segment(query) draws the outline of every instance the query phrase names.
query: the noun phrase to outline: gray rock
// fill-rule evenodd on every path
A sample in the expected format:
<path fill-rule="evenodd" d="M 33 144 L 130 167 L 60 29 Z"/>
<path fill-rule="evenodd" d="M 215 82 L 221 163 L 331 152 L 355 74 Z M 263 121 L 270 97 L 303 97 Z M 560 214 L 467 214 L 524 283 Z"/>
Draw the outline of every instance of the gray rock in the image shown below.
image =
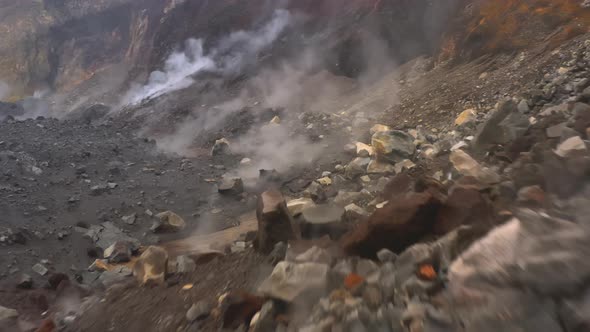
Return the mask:
<path fill-rule="evenodd" d="M 481 149 L 486 149 L 489 144 L 505 144 L 519 137 L 524 134 L 530 125 L 528 117 L 519 111 L 515 102 L 511 100 L 507 100 L 499 104 L 498 108 L 494 111 L 488 120 L 479 127 L 474 140 L 474 147 Z"/>
<path fill-rule="evenodd" d="M 209 302 L 202 300 L 194 304 L 190 307 L 186 314 L 186 318 L 188 322 L 193 322 L 197 320 L 200 320 L 204 319 L 209 316 L 210 313 L 212 309 L 212 305 Z"/>
<path fill-rule="evenodd" d="M 414 143 L 414 138 L 410 135 L 404 132 L 395 130 L 391 130 L 389 131 L 385 131 L 377 132 L 372 136 L 371 145 L 374 149 L 378 157 L 394 163 L 403 161 L 405 159 L 411 159 L 414 155 L 416 151 L 416 147 Z"/>
<path fill-rule="evenodd" d="M 130 262 L 132 255 L 132 246 L 129 242 L 123 241 L 117 241 L 107 248 L 104 252 L 104 258 L 108 260 L 111 263 L 117 263 Z"/>
<path fill-rule="evenodd" d="M 105 184 L 100 184 L 98 185 L 93 186 L 90 188 L 91 194 L 91 195 L 96 196 L 102 195 L 104 193 L 108 190 L 108 186 Z"/>
<path fill-rule="evenodd" d="M 27 274 L 23 274 L 17 285 L 18 288 L 25 289 L 31 289 L 33 285 L 33 280 L 31 276 Z"/>
<path fill-rule="evenodd" d="M 275 307 L 273 301 L 267 301 L 262 307 L 257 316 L 255 322 L 253 317 L 250 328 L 250 331 L 254 332 L 258 332 L 275 331 L 275 321 L 274 317 L 275 313 Z"/>
<path fill-rule="evenodd" d="M 346 219 L 350 221 L 355 221 L 369 216 L 370 214 L 364 209 L 353 203 L 348 205 L 344 207 L 346 218 Z"/>
<path fill-rule="evenodd" d="M 303 194 L 304 196 L 313 200 L 314 201 L 321 201 L 325 199 L 325 193 L 323 187 L 318 183 L 314 181 L 304 190 Z"/>
<path fill-rule="evenodd" d="M 281 261 L 285 259 L 287 251 L 287 246 L 285 242 L 279 242 L 275 244 L 273 249 L 267 258 L 270 264 L 275 265 Z"/>
<path fill-rule="evenodd" d="M 121 218 L 123 222 L 127 224 L 132 225 L 135 223 L 137 216 L 137 214 L 135 213 L 132 214 L 127 216 L 124 216 Z"/>
<path fill-rule="evenodd" d="M 156 215 L 157 219 L 154 222 L 150 229 L 155 233 L 162 232 L 177 232 L 182 230 L 186 227 L 186 223 L 182 217 L 171 211 L 166 211 Z"/>
<path fill-rule="evenodd" d="M 1 306 L 0 307 L 0 328 L 3 328 L 6 323 L 9 323 L 10 320 L 15 320 L 18 318 L 19 314 L 17 310 L 12 309 Z"/>
<path fill-rule="evenodd" d="M 131 271 L 127 269 L 124 270 L 120 269 L 110 271 L 105 271 L 101 273 L 97 280 L 103 287 L 108 288 L 113 285 L 123 282 L 128 279 L 131 275 Z"/>
<path fill-rule="evenodd" d="M 390 250 L 385 248 L 377 252 L 377 257 L 381 263 L 391 262 L 395 262 L 397 255 Z"/>
<path fill-rule="evenodd" d="M 96 243 L 98 247 L 106 249 L 114 243 L 120 241 L 124 241 L 130 243 L 133 251 L 137 250 L 140 245 L 140 241 L 127 235 L 119 228 L 111 222 L 105 222 L 100 225 L 92 225 L 89 229 L 84 236 L 90 239 Z"/>
<path fill-rule="evenodd" d="M 571 298 L 566 299 L 561 302 L 559 306 L 559 313 L 560 321 L 562 321 L 566 327 L 566 331 L 585 331 L 590 329 L 590 289 L 587 288 L 584 292 Z"/>
<path fill-rule="evenodd" d="M 567 122 L 565 122 L 546 128 L 546 134 L 548 138 L 556 138 L 561 137 L 562 133 L 564 129 L 567 125 Z"/>
<path fill-rule="evenodd" d="M 559 144 L 556 150 L 556 154 L 562 157 L 567 157 L 577 152 L 583 152 L 587 151 L 587 147 L 585 142 L 578 136 L 570 138 Z"/>
<path fill-rule="evenodd" d="M 343 207 L 353 203 L 356 203 L 363 199 L 363 194 L 360 192 L 351 192 L 339 190 L 337 195 L 334 199 L 334 203 Z"/>
<path fill-rule="evenodd" d="M 341 223 L 343 215 L 345 211 L 343 207 L 332 205 L 322 204 L 324 205 L 319 205 L 313 206 L 303 209 L 302 215 L 306 223 L 314 225 L 318 225 L 337 224 Z"/>
<path fill-rule="evenodd" d="M 407 298 L 413 298 L 415 297 L 420 298 L 427 295 L 431 291 L 437 287 L 436 283 L 429 281 L 420 280 L 415 276 L 413 276 L 406 280 L 402 286 L 403 291 L 407 296 Z"/>
<path fill-rule="evenodd" d="M 214 156 L 222 154 L 228 153 L 230 149 L 230 144 L 228 140 L 224 138 L 215 141 L 214 145 L 211 150 L 211 155 Z"/>
<path fill-rule="evenodd" d="M 39 263 L 36 263 L 32 268 L 32 270 L 42 276 L 44 276 L 48 273 L 48 269 L 43 265 Z"/>
<path fill-rule="evenodd" d="M 270 297 L 290 302 L 301 296 L 320 296 L 326 291 L 327 287 L 329 268 L 327 264 L 309 263 L 297 264 L 283 261 L 278 264 L 270 275 L 262 284 L 258 291 Z"/>
<path fill-rule="evenodd" d="M 344 174 L 346 178 L 350 179 L 354 179 L 359 176 L 365 174 L 367 167 L 371 161 L 371 159 L 369 158 L 364 158 L 358 157 L 354 159 L 347 165 L 346 165 Z"/>
<path fill-rule="evenodd" d="M 499 183 L 501 180 L 500 176 L 497 173 L 490 169 L 481 165 L 465 152 L 461 150 L 456 150 L 451 153 L 449 158 L 455 169 L 461 174 L 465 176 L 470 176 L 475 178 L 482 183 L 487 184 L 492 184 Z"/>
<path fill-rule="evenodd" d="M 364 278 L 368 278 L 369 276 L 379 270 L 379 266 L 374 262 L 368 259 L 359 259 L 356 265 L 356 273 Z"/>
<path fill-rule="evenodd" d="M 218 186 L 218 191 L 220 194 L 231 195 L 238 195 L 244 192 L 244 187 L 243 182 L 241 178 L 233 177 L 234 178 L 224 177 L 221 182 Z"/>
<path fill-rule="evenodd" d="M 369 164 L 367 166 L 366 172 L 369 174 L 395 174 L 396 172 L 394 165 L 391 165 L 390 163 L 377 160 L 371 160 Z"/>
<path fill-rule="evenodd" d="M 185 255 L 181 255 L 176 258 L 176 271 L 179 273 L 191 273 L 195 271 L 196 269 L 196 264 L 194 260 L 190 257 Z"/>
<path fill-rule="evenodd" d="M 374 286 L 368 286 L 364 289 L 363 294 L 363 299 L 369 308 L 375 310 L 381 305 L 383 300 L 382 295 L 380 289 Z"/>
<path fill-rule="evenodd" d="M 333 267 L 331 272 L 334 277 L 335 278 L 337 283 L 339 284 L 349 275 L 353 272 L 353 266 L 352 262 L 348 259 L 344 259 L 339 261 L 338 261 Z"/>
<path fill-rule="evenodd" d="M 322 235 L 338 236 L 345 232 L 347 227 L 343 221 L 345 212 L 344 208 L 337 205 L 325 204 L 322 204 L 311 207 L 305 208 L 302 212 L 301 232 L 302 236 L 310 238 L 324 236 Z"/>
<path fill-rule="evenodd" d="M 529 112 L 530 110 L 530 106 L 529 108 L 528 102 L 526 99 L 522 99 L 518 104 L 517 108 L 519 112 L 525 114 Z"/>
<path fill-rule="evenodd" d="M 331 255 L 329 254 L 327 250 L 320 248 L 316 246 L 311 247 L 311 248 L 295 257 L 295 263 L 318 263 L 330 265 L 333 259 Z"/>
<path fill-rule="evenodd" d="M 433 248 L 427 244 L 419 243 L 407 249 L 402 253 L 399 256 L 395 262 L 396 284 L 400 287 L 410 278 L 415 275 L 416 267 L 420 264 L 428 261 L 432 259 L 434 252 Z"/>

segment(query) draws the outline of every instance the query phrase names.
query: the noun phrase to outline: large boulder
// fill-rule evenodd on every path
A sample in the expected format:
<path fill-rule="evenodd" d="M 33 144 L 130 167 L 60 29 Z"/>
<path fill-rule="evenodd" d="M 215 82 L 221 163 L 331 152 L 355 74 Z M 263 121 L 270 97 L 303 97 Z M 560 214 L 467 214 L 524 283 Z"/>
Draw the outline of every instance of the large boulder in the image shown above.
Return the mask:
<path fill-rule="evenodd" d="M 315 263 L 303 263 L 299 264 L 283 261 L 276 266 L 272 273 L 262 284 L 258 291 L 267 296 L 287 302 L 292 302 L 304 297 L 309 300 L 308 296 L 319 297 L 326 290 L 328 282 L 329 266 L 325 264 Z"/>
<path fill-rule="evenodd" d="M 111 222 L 105 222 L 100 225 L 92 225 L 89 229 L 83 236 L 92 240 L 96 245 L 102 249 L 106 249 L 114 243 L 119 242 L 126 242 L 130 244 L 132 249 L 130 250 L 134 251 L 138 249 L 140 245 L 140 241 L 127 235 L 127 234 L 113 223 Z"/>
<path fill-rule="evenodd" d="M 383 131 L 377 132 L 372 136 L 371 143 L 379 159 L 395 163 L 402 161 L 405 159 L 411 159 L 414 155 L 416 151 L 416 147 L 414 143 L 414 138 L 410 135 L 404 132 L 396 130 L 392 130 L 388 131 Z"/>
<path fill-rule="evenodd" d="M 256 246 L 258 250 L 268 253 L 273 249 L 275 244 L 279 242 L 288 242 L 289 240 L 299 238 L 300 234 L 297 226 L 294 222 L 292 217 L 287 207 L 285 199 L 280 191 L 274 189 L 263 192 L 258 198 L 256 214 L 258 223 L 258 230 L 256 242 Z"/>
<path fill-rule="evenodd" d="M 376 210 L 367 221 L 363 222 L 356 228 L 344 235 L 341 241 L 342 247 L 348 254 L 369 257 L 375 257 L 377 252 L 385 247 L 395 252 L 400 252 L 433 231 L 437 215 L 442 205 L 442 201 L 434 194 L 426 191 L 418 193 L 414 192 L 391 200 L 382 208 Z"/>
<path fill-rule="evenodd" d="M 590 246 L 587 240 L 589 235 L 587 229 L 575 223 L 550 217 L 530 210 L 516 211 L 516 218 L 494 229 L 464 252 L 450 266 L 445 297 L 454 303 L 463 303 L 453 308 L 457 316 L 461 317 L 466 331 L 507 331 L 511 330 L 536 331 L 561 331 L 560 325 L 571 326 L 573 318 L 579 322 L 580 317 L 563 316 L 560 323 L 555 314 L 555 304 L 566 298 L 581 296 L 587 288 L 590 277 L 590 265 L 587 258 L 590 253 Z M 505 308 L 512 308 L 510 315 L 504 316 Z M 572 331 L 581 331 L 587 329 L 572 329 Z M 501 314 L 505 319 L 497 319 Z"/>
<path fill-rule="evenodd" d="M 143 285 L 162 284 L 165 280 L 168 263 L 168 254 L 166 250 L 160 247 L 154 246 L 149 246 L 142 254 L 136 262 L 133 269 L 133 273 L 139 283 Z"/>
<path fill-rule="evenodd" d="M 481 151 L 485 151 L 490 145 L 497 144 L 505 144 L 523 135 L 527 130 L 530 124 L 527 116 L 519 111 L 516 102 L 512 100 L 505 100 L 499 104 L 497 108 L 491 115 L 478 129 L 473 144 L 475 148 Z"/>
<path fill-rule="evenodd" d="M 435 234 L 445 234 L 462 225 L 474 224 L 480 227 L 490 227 L 493 221 L 493 208 L 486 198 L 477 190 L 473 188 L 456 186 L 451 191 L 440 210 L 433 230 Z"/>

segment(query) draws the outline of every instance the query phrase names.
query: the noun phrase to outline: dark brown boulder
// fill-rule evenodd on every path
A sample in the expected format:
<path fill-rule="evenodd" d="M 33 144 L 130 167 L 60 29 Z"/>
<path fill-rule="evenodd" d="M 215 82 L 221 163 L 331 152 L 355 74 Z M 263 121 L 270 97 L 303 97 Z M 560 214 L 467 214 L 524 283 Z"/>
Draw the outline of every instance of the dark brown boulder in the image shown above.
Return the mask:
<path fill-rule="evenodd" d="M 265 301 L 264 298 L 241 291 L 236 291 L 227 294 L 221 302 L 220 306 L 223 328 L 232 329 L 236 329 L 242 325 L 249 326 L 252 317 L 261 309 Z"/>
<path fill-rule="evenodd" d="M 440 210 L 433 230 L 436 235 L 443 235 L 462 225 L 471 224 L 477 224 L 478 227 L 483 226 L 490 226 L 493 222 L 493 209 L 491 205 L 479 191 L 475 189 L 456 186 L 451 190 L 449 195 Z"/>
<path fill-rule="evenodd" d="M 297 226 L 294 222 L 286 205 L 286 201 L 280 191 L 273 189 L 262 193 L 258 198 L 256 214 L 258 222 L 258 229 L 257 238 L 255 242 L 257 249 L 263 252 L 267 253 L 271 251 L 276 243 L 281 242 L 287 242 L 292 239 L 297 239 L 301 236 Z"/>
<path fill-rule="evenodd" d="M 433 232 L 437 216 L 443 204 L 441 200 L 430 192 L 411 193 L 391 201 L 382 208 L 375 211 L 367 221 L 362 223 L 356 228 L 343 236 L 341 244 L 345 252 L 352 255 L 360 255 L 366 257 L 374 257 L 379 250 L 386 248 L 396 252 L 400 252 L 417 242 L 425 236 Z"/>

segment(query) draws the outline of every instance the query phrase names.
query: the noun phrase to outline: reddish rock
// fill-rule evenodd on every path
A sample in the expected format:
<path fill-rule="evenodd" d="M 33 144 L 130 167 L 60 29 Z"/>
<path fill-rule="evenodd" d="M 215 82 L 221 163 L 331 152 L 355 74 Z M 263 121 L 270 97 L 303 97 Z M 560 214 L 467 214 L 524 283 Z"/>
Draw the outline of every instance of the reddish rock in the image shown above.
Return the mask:
<path fill-rule="evenodd" d="M 249 326 L 252 318 L 262 307 L 265 302 L 264 298 L 240 291 L 238 292 L 232 292 L 227 294 L 220 305 L 221 314 L 222 316 L 223 328 L 232 329 L 236 329 L 241 325 Z"/>
<path fill-rule="evenodd" d="M 280 191 L 272 189 L 264 192 L 258 197 L 257 209 L 256 212 L 258 223 L 258 229 L 257 238 L 255 242 L 258 250 L 267 253 L 271 251 L 276 243 L 281 242 L 287 242 L 292 239 L 297 239 L 301 236 L 298 228 L 295 224 L 286 205 L 286 201 Z"/>
<path fill-rule="evenodd" d="M 39 328 L 34 331 L 37 332 L 51 332 L 55 331 L 56 327 L 55 323 L 54 322 L 51 318 L 47 318 L 41 322 L 41 324 Z"/>
<path fill-rule="evenodd" d="M 536 185 L 534 186 L 530 186 L 521 188 L 518 192 L 518 202 L 525 204 L 540 206 L 544 206 L 546 202 L 546 194 L 540 186 Z"/>
<path fill-rule="evenodd" d="M 436 218 L 442 206 L 442 200 L 431 192 L 409 193 L 389 201 L 384 207 L 375 211 L 367 221 L 362 223 L 355 229 L 344 235 L 341 241 L 343 248 L 348 254 L 369 257 L 374 257 L 379 250 L 387 248 L 395 252 L 400 252 L 418 241 L 426 235 L 431 234 L 434 229 Z"/>
<path fill-rule="evenodd" d="M 414 191 L 415 183 L 414 179 L 406 173 L 402 173 L 395 176 L 385 187 L 380 197 L 384 200 L 388 200 L 407 193 Z"/>
<path fill-rule="evenodd" d="M 365 280 L 363 277 L 357 274 L 353 273 L 350 273 L 344 280 L 344 285 L 346 289 L 351 290 L 355 289 L 362 284 Z"/>
<path fill-rule="evenodd" d="M 439 212 L 433 230 L 435 234 L 440 235 L 446 234 L 459 226 L 466 224 L 489 225 L 493 222 L 493 210 L 491 206 L 481 193 L 475 189 L 467 187 L 460 187 L 456 186 L 451 191 Z"/>

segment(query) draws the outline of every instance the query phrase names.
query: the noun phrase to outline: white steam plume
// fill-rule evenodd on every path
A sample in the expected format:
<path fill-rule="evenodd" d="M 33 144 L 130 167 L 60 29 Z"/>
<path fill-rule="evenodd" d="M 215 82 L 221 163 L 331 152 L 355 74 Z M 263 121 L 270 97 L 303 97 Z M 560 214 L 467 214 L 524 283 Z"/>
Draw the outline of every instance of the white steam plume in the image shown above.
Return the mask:
<path fill-rule="evenodd" d="M 193 76 L 201 72 L 214 72 L 222 74 L 230 74 L 238 72 L 245 66 L 255 61 L 258 52 L 274 42 L 290 22 L 290 13 L 285 10 L 276 10 L 271 20 L 258 30 L 250 31 L 236 31 L 220 41 L 216 47 L 206 53 L 203 47 L 203 39 L 190 39 L 186 42 L 185 49 L 180 52 L 173 52 L 166 61 L 162 71 L 155 71 L 150 74 L 147 84 L 143 86 L 135 85 L 124 97 L 124 104 L 137 104 L 147 98 L 154 98 L 168 93 L 186 88 L 195 82 Z"/>
<path fill-rule="evenodd" d="M 0 80 L 0 101 L 3 100 L 10 95 L 11 89 L 9 85 L 5 82 Z"/>

